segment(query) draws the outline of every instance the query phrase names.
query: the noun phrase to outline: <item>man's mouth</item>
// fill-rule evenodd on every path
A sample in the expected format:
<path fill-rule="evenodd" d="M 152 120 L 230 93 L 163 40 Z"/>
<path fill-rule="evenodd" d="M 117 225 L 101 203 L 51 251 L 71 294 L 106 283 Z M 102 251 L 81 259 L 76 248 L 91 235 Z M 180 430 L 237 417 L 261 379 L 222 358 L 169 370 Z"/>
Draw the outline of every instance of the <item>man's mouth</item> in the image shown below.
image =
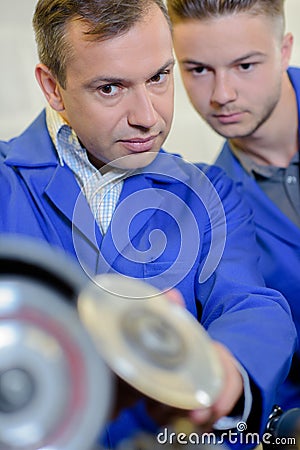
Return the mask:
<path fill-rule="evenodd" d="M 232 113 L 214 114 L 214 116 L 217 120 L 223 124 L 229 124 L 236 123 L 240 121 L 243 115 L 243 112 L 230 112 Z"/>
<path fill-rule="evenodd" d="M 159 134 L 155 134 L 157 135 L 152 135 L 145 138 L 138 137 L 134 137 L 126 139 L 123 139 L 119 140 L 127 149 L 133 152 L 144 152 L 149 151 L 152 149 Z"/>

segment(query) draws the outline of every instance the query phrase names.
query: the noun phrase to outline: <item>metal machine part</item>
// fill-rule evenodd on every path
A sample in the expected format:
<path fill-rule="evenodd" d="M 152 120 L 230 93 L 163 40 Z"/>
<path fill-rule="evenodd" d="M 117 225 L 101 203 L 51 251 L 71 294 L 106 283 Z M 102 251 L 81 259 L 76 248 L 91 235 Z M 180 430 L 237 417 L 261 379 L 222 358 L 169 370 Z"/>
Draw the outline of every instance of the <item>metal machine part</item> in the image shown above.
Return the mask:
<path fill-rule="evenodd" d="M 111 369 L 127 382 L 146 395 L 158 401 L 177 408 L 190 409 L 210 406 L 218 396 L 222 387 L 223 379 L 222 368 L 211 344 L 210 339 L 205 331 L 188 311 L 180 305 L 172 303 L 156 289 L 142 281 L 115 274 L 100 275 L 81 292 L 78 299 L 78 311 L 81 319 L 93 337 L 96 345 Z"/>
<path fill-rule="evenodd" d="M 79 291 L 87 282 L 67 258 L 60 254 L 34 242 L 6 239 L 0 243 L 0 449 L 11 450 L 87 450 L 91 449 L 105 422 L 110 408 L 112 389 L 111 373 L 98 354 L 88 334 L 79 320 L 75 301 Z"/>

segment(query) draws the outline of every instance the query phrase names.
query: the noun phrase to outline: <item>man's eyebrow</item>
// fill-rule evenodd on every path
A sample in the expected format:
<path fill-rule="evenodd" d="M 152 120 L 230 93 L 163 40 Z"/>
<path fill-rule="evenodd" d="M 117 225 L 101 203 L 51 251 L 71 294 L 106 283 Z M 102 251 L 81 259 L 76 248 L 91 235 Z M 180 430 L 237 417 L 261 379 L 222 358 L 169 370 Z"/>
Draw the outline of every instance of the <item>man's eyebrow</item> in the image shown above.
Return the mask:
<path fill-rule="evenodd" d="M 254 52 L 250 52 L 232 61 L 233 64 L 235 64 L 243 62 L 245 60 L 255 57 L 264 57 L 266 56 L 265 53 L 258 51 L 252 51 Z"/>
<path fill-rule="evenodd" d="M 100 84 L 119 84 L 125 81 L 124 79 L 116 77 L 108 76 L 100 76 L 86 82 L 84 85 L 85 88 L 89 89 L 97 87 Z"/>
<path fill-rule="evenodd" d="M 88 89 L 94 88 L 103 83 L 106 84 L 119 84 L 128 83 L 131 81 L 127 79 L 119 77 L 107 76 L 103 75 L 105 76 L 100 76 L 90 80 L 86 83 L 85 83 L 84 87 Z M 170 67 L 172 67 L 176 64 L 174 58 L 172 58 L 169 60 L 162 66 L 157 70 L 151 74 L 148 78 L 149 79 L 156 75 L 157 74 L 164 71 L 165 70 Z"/>
<path fill-rule="evenodd" d="M 173 68 L 175 64 L 175 60 L 176 59 L 172 58 L 169 60 L 162 66 L 156 71 L 155 71 L 154 75 L 158 73 L 162 72 L 168 68 L 170 67 Z M 151 78 L 151 77 L 152 76 L 148 77 Z"/>
<path fill-rule="evenodd" d="M 191 59 L 184 59 L 180 60 L 180 63 L 183 64 L 194 65 L 205 66 L 208 64 L 202 63 L 202 62 Z"/>
<path fill-rule="evenodd" d="M 236 64 L 241 63 L 246 60 L 255 57 L 266 57 L 265 53 L 257 51 L 253 52 L 250 52 L 237 58 L 230 62 L 230 64 Z M 199 66 L 208 67 L 211 65 L 209 64 L 204 62 L 198 61 L 191 59 L 183 59 L 179 62 L 182 64 Z"/>

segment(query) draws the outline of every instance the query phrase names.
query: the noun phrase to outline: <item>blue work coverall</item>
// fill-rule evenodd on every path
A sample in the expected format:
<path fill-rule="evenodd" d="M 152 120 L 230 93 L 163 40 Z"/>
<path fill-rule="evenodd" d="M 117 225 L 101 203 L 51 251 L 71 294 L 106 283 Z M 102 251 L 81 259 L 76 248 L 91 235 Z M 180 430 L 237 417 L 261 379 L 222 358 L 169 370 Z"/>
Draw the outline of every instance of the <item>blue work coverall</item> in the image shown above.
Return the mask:
<path fill-rule="evenodd" d="M 20 136 L 8 142 L 0 143 L 0 153 L 7 155 L 0 165 L 0 232 L 33 236 L 61 249 L 76 259 L 89 275 L 112 271 L 143 279 L 160 288 L 177 287 L 182 293 L 189 311 L 196 316 L 211 336 L 226 345 L 248 373 L 255 394 L 251 416 L 263 430 L 275 399 L 275 391 L 283 382 L 289 370 L 296 339 L 289 308 L 281 294 L 266 287 L 258 268 L 258 255 L 251 212 L 236 192 L 232 182 L 220 169 L 203 165 L 199 168 L 161 150 L 152 164 L 132 174 L 125 179 L 121 194 L 108 231 L 102 236 L 72 171 L 65 165 L 60 164 L 45 123 L 45 112 Z M 139 404 L 121 414 L 104 432 L 107 445 L 114 447 L 119 440 L 132 434 L 139 429 L 154 429 L 154 425 L 144 412 L 143 403 Z"/>

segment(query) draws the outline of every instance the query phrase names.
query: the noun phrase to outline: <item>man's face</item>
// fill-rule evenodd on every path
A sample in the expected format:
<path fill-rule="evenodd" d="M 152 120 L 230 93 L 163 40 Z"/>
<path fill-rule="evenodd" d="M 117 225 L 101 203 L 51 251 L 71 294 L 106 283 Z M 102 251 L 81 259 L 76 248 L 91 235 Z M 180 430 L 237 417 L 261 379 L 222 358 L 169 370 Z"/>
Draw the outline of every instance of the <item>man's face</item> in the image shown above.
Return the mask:
<path fill-rule="evenodd" d="M 206 122 L 218 133 L 226 138 L 243 137 L 254 134 L 269 119 L 277 105 L 281 95 L 282 75 L 288 65 L 289 49 L 284 48 L 277 23 L 263 16 L 253 16 L 244 13 L 206 20 L 190 20 L 176 24 L 174 28 L 174 47 L 179 62 L 182 79 L 192 104 Z"/>
<path fill-rule="evenodd" d="M 170 30 L 166 20 L 158 7 L 154 5 L 148 15 L 125 34 L 99 42 L 88 41 L 83 34 L 85 28 L 81 21 L 73 21 L 68 28 L 68 38 L 74 52 L 67 66 L 65 90 L 59 86 L 62 106 L 60 112 L 73 128 L 89 154 L 92 162 L 99 167 L 122 156 L 135 155 L 136 166 L 143 165 L 143 159 L 149 163 L 156 155 L 167 136 L 171 125 L 173 114 L 173 70 L 174 60 L 172 52 L 172 39 Z"/>

